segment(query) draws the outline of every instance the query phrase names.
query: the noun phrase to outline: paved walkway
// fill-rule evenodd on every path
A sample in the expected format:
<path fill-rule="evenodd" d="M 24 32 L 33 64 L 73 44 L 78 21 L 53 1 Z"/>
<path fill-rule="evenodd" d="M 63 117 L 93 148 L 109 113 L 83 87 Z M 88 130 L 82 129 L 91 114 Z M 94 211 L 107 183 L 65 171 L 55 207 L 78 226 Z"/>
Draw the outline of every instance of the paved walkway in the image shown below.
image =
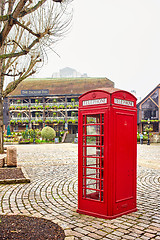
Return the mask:
<path fill-rule="evenodd" d="M 74 239 L 70 236 L 74 235 L 75 240 L 80 239 L 84 240 L 101 239 L 145 239 L 143 240 L 153 239 L 160 240 L 160 144 L 152 145 L 138 145 L 138 211 L 112 220 L 101 219 L 76 213 L 77 205 L 77 145 L 73 144 L 58 144 L 56 145 L 17 145 L 18 153 L 18 164 L 24 167 L 31 179 L 31 183 L 27 184 L 5 185 L 0 185 L 0 214 L 21 214 L 46 218 L 56 221 L 65 228 L 69 228 L 65 232 L 69 240 Z"/>

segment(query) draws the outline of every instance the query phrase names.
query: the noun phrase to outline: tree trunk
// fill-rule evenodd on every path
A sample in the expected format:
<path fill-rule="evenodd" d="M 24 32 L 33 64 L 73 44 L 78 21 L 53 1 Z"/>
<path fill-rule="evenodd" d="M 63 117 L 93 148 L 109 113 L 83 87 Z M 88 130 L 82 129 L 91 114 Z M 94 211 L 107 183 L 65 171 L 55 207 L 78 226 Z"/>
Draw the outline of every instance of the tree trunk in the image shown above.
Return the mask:
<path fill-rule="evenodd" d="M 3 60 L 0 60 L 0 153 L 3 153 L 4 152 L 3 141 L 3 99 L 2 95 L 3 87 L 3 80 L 4 76 L 2 75 L 3 69 Z"/>

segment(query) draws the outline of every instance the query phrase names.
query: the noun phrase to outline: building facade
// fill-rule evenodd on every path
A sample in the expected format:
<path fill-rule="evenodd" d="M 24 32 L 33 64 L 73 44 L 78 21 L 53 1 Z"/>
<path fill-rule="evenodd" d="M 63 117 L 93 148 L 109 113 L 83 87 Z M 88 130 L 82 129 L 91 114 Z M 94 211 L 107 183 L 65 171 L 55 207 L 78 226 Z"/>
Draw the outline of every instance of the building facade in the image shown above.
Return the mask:
<path fill-rule="evenodd" d="M 137 119 L 138 131 L 141 132 L 145 131 L 146 124 L 147 126 L 148 124 L 148 119 L 149 121 L 150 126 L 153 130 L 153 132 L 160 132 L 160 84 L 155 88 L 142 100 L 137 104 Z"/>
<path fill-rule="evenodd" d="M 78 97 L 85 92 L 93 89 L 105 87 L 114 88 L 114 83 L 106 78 L 77 78 L 65 79 L 67 78 L 59 79 L 31 79 L 27 79 L 21 82 L 14 91 L 7 96 L 4 100 L 4 124 L 6 129 L 9 123 L 12 131 L 17 131 L 24 130 L 28 128 L 37 128 L 41 129 L 45 126 L 52 126 L 57 131 L 62 131 L 67 130 L 71 133 L 74 134 L 78 132 Z"/>

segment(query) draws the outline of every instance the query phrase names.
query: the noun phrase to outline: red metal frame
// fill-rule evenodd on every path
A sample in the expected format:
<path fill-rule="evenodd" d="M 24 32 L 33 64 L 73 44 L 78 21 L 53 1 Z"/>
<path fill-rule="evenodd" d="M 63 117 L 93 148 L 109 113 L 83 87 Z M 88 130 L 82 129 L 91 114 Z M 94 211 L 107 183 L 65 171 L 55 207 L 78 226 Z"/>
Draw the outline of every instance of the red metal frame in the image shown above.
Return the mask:
<path fill-rule="evenodd" d="M 117 91 L 113 89 L 102 89 L 90 91 L 82 95 L 79 99 L 79 122 L 78 169 L 78 208 L 77 212 L 94 216 L 111 219 L 121 215 L 138 210 L 136 208 L 136 117 L 137 113 L 136 108 L 136 98 L 131 94 L 125 91 Z"/>

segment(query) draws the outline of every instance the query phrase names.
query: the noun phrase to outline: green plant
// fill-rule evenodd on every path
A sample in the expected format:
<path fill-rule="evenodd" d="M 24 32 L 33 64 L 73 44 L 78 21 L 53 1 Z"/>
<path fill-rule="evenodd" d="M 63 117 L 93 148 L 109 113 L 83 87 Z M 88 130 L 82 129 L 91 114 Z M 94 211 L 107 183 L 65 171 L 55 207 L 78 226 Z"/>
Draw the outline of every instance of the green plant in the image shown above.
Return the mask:
<path fill-rule="evenodd" d="M 19 116 L 17 117 L 21 117 L 21 113 L 16 114 Z"/>
<path fill-rule="evenodd" d="M 10 105 L 9 110 L 15 110 L 15 106 L 11 106 Z"/>
<path fill-rule="evenodd" d="M 50 107 L 51 106 L 47 105 L 46 104 L 45 109 L 50 109 Z"/>
<path fill-rule="evenodd" d="M 72 97 L 71 102 L 75 102 L 75 99 L 73 98 Z"/>
<path fill-rule="evenodd" d="M 41 134 L 42 138 L 46 140 L 46 141 L 53 140 L 55 138 L 56 134 L 55 130 L 52 128 L 48 126 L 46 127 L 44 127 L 41 132 Z"/>
<path fill-rule="evenodd" d="M 68 119 L 67 122 L 68 123 L 72 123 L 72 119 Z"/>
<path fill-rule="evenodd" d="M 66 121 L 61 119 L 59 120 L 58 121 L 59 125 L 60 123 L 64 124 L 65 122 Z"/>
<path fill-rule="evenodd" d="M 75 112 L 73 110 L 71 113 L 71 116 L 75 116 Z"/>
<path fill-rule="evenodd" d="M 18 125 L 19 124 L 22 124 L 22 120 L 17 120 Z"/>
<path fill-rule="evenodd" d="M 57 119 L 53 119 L 53 123 L 58 123 L 58 120 Z"/>
<path fill-rule="evenodd" d="M 59 109 L 64 109 L 65 107 L 65 106 L 61 104 L 60 106 L 59 104 Z"/>
<path fill-rule="evenodd" d="M 51 107 L 53 109 L 57 109 L 58 107 L 59 106 L 55 105 Z"/>
<path fill-rule="evenodd" d="M 40 119 L 36 122 L 41 123 L 43 123 L 43 121 L 44 120 Z"/>
<path fill-rule="evenodd" d="M 22 134 L 23 139 L 28 139 L 29 135 L 28 131 L 26 130 L 27 131 L 23 131 Z"/>
<path fill-rule="evenodd" d="M 20 101 L 18 98 L 17 103 L 21 103 L 21 99 Z"/>
<path fill-rule="evenodd" d="M 36 106 L 37 111 L 39 109 L 43 109 L 43 106 L 41 105 L 37 105 L 39 106 Z"/>
<path fill-rule="evenodd" d="M 35 103 L 38 103 L 39 102 L 37 98 L 35 101 Z"/>
<path fill-rule="evenodd" d="M 67 105 L 68 110 L 69 109 L 72 109 L 74 107 L 71 105 Z"/>
<path fill-rule="evenodd" d="M 17 106 L 16 108 L 17 110 L 21 110 L 22 108 L 22 106 Z"/>
<path fill-rule="evenodd" d="M 58 101 L 55 99 L 53 99 L 53 103 L 56 103 Z"/>
<path fill-rule="evenodd" d="M 51 120 L 47 120 L 49 119 L 45 120 L 45 123 L 49 124 L 50 122 L 51 124 Z"/>
<path fill-rule="evenodd" d="M 56 116 L 56 112 L 54 112 L 53 115 L 54 118 Z"/>
<path fill-rule="evenodd" d="M 36 109 L 36 106 L 30 106 L 30 109 Z"/>

